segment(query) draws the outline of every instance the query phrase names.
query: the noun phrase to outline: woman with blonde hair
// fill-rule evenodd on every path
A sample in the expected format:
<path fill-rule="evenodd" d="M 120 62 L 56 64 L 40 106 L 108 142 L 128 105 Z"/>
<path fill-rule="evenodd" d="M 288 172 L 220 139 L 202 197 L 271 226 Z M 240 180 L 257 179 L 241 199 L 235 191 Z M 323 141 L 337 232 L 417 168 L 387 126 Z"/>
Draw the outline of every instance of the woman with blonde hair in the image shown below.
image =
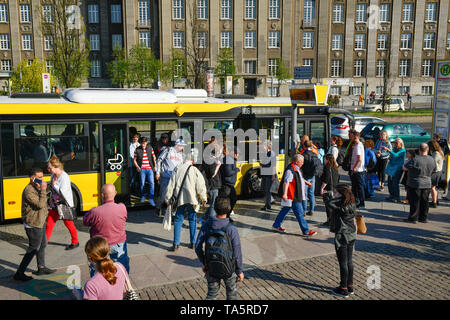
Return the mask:
<path fill-rule="evenodd" d="M 439 144 L 436 140 L 432 140 L 428 142 L 430 155 L 432 156 L 436 163 L 436 172 L 433 172 L 431 178 L 432 187 L 431 188 L 431 192 L 432 202 L 430 202 L 430 207 L 436 208 L 438 204 L 438 192 L 437 188 L 442 178 L 442 173 L 444 161 L 444 154 Z"/>
<path fill-rule="evenodd" d="M 85 285 L 83 296 L 83 299 L 88 300 L 123 300 L 125 291 L 125 283 L 128 276 L 127 275 L 124 266 L 118 262 L 114 262 L 109 258 L 110 248 L 108 242 L 103 238 L 99 236 L 94 236 L 85 244 L 85 252 L 90 263 L 94 264 L 96 272 L 93 277 L 89 279 Z"/>
<path fill-rule="evenodd" d="M 380 133 L 378 138 L 375 144 L 374 151 L 376 155 L 377 159 L 377 170 L 380 186 L 378 190 L 380 191 L 384 190 L 385 172 L 390 156 L 389 152 L 387 152 L 385 148 L 391 150 L 392 148 L 387 131 L 383 130 Z"/>
<path fill-rule="evenodd" d="M 50 187 L 53 191 L 51 197 L 49 213 L 47 220 L 46 231 L 47 241 L 49 241 L 52 234 L 52 232 L 57 220 L 60 219 L 56 205 L 64 199 L 69 207 L 74 207 L 74 203 L 70 179 L 68 174 L 64 170 L 64 165 L 57 157 L 53 156 L 48 163 L 48 170 L 51 174 Z M 73 221 L 62 219 L 65 225 L 69 231 L 71 236 L 71 245 L 66 246 L 66 250 L 70 250 L 79 246 L 77 231 Z"/>
<path fill-rule="evenodd" d="M 393 142 L 394 146 L 392 150 L 386 147 L 383 147 L 386 151 L 390 153 L 390 160 L 388 166 L 387 164 L 386 173 L 388 176 L 388 181 L 389 197 L 385 200 L 400 203 L 400 180 L 403 173 L 402 168 L 405 160 L 406 154 L 406 150 L 404 147 L 404 143 L 401 138 L 398 138 Z"/>

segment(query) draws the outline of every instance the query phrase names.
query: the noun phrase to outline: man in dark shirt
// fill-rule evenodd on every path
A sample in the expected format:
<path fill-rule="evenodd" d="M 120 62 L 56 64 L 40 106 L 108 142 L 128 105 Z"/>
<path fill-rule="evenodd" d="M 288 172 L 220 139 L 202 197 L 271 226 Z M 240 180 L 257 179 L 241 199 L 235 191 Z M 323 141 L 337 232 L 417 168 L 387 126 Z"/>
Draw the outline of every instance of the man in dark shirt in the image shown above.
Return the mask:
<path fill-rule="evenodd" d="M 436 164 L 433 158 L 427 154 L 429 148 L 426 143 L 422 143 L 419 148 L 419 154 L 415 157 L 403 167 L 403 170 L 408 171 L 407 179 L 408 197 L 410 208 L 409 218 L 403 220 L 406 222 L 417 223 L 417 219 L 420 222 L 426 223 L 429 209 L 429 203 L 428 201 L 431 188 L 431 175 L 436 169 Z"/>

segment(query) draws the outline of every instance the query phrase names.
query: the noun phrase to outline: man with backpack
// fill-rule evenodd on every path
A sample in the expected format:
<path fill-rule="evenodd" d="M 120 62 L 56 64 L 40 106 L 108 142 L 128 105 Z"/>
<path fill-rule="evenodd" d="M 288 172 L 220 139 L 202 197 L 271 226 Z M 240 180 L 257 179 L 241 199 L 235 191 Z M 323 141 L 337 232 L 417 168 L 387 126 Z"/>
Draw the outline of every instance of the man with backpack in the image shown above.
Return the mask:
<path fill-rule="evenodd" d="M 200 229 L 195 247 L 196 253 L 202 265 L 202 269 L 205 273 L 205 276 L 208 283 L 208 292 L 205 300 L 216 300 L 219 294 L 221 280 L 225 281 L 227 300 L 235 300 L 238 298 L 237 289 L 237 281 L 244 281 L 244 276 L 242 262 L 242 256 L 240 239 L 237 228 L 233 225 L 228 217 L 231 211 L 230 198 L 218 197 L 215 203 L 216 216 L 210 216 L 207 222 Z M 205 242 L 205 248 L 202 247 Z"/>
<path fill-rule="evenodd" d="M 323 170 L 323 166 L 317 155 L 313 150 L 312 143 L 310 140 L 306 140 L 304 146 L 304 150 L 303 154 L 304 160 L 304 164 L 302 168 L 303 178 L 312 185 L 306 187 L 306 193 L 310 204 L 307 212 L 307 201 L 305 198 L 303 201 L 303 208 L 307 215 L 311 216 L 314 212 L 315 206 L 315 176 L 321 176 Z"/>

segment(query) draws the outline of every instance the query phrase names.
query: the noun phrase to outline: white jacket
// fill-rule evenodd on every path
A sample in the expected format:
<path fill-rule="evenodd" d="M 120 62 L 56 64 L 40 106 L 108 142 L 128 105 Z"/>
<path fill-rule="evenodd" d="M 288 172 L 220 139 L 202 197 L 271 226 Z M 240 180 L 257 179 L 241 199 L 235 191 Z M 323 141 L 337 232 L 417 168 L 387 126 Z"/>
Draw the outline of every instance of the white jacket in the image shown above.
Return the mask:
<path fill-rule="evenodd" d="M 192 166 L 192 168 L 190 168 L 179 197 L 177 205 L 181 206 L 185 204 L 192 204 L 195 210 L 197 211 L 200 201 L 207 201 L 207 194 L 205 182 L 202 174 L 196 167 Z M 165 200 L 167 203 L 172 196 L 173 195 L 177 196 L 179 192 L 184 177 L 187 169 L 191 166 L 191 162 L 186 162 L 175 169 L 167 187 L 167 191 L 165 196 Z"/>
<path fill-rule="evenodd" d="M 59 178 L 55 178 L 57 177 L 53 175 L 51 177 L 51 184 L 54 179 L 57 179 L 56 183 L 54 186 L 55 190 L 64 196 L 69 206 L 72 207 L 74 206 L 73 194 L 72 193 L 71 182 L 68 174 L 64 171 L 63 172 Z"/>

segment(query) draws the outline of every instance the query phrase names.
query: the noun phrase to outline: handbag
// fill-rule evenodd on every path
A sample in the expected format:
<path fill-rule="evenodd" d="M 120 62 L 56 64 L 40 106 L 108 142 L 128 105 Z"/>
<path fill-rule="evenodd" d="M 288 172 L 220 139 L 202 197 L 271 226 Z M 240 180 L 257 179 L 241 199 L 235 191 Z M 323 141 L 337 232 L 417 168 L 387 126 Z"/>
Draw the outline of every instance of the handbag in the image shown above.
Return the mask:
<path fill-rule="evenodd" d="M 278 192 L 278 191 L 280 184 L 278 178 L 278 176 L 272 183 L 270 189 L 270 193 L 275 194 L 279 193 Z"/>
<path fill-rule="evenodd" d="M 139 294 L 132 288 L 131 283 L 127 274 L 121 265 L 117 264 L 117 265 L 121 270 L 125 277 L 125 284 L 124 288 L 126 293 L 124 300 L 141 300 Z"/>
<path fill-rule="evenodd" d="M 67 201 L 62 194 L 56 191 L 52 185 L 50 187 L 51 192 L 49 200 L 51 205 L 50 206 L 55 208 L 58 213 L 60 219 L 65 220 L 72 220 L 70 221 L 76 220 L 77 214 L 76 209 L 75 207 L 71 207 L 69 206 Z"/>
<path fill-rule="evenodd" d="M 361 214 L 355 214 L 356 226 L 357 230 L 357 234 L 365 234 L 367 231 L 367 229 L 364 218 Z"/>
<path fill-rule="evenodd" d="M 184 176 L 177 195 L 176 197 L 173 193 L 172 196 L 169 200 L 169 204 L 170 206 L 172 211 L 174 211 L 176 210 L 178 205 L 178 201 L 182 191 L 183 186 L 189 171 L 192 166 L 189 166 Z"/>

